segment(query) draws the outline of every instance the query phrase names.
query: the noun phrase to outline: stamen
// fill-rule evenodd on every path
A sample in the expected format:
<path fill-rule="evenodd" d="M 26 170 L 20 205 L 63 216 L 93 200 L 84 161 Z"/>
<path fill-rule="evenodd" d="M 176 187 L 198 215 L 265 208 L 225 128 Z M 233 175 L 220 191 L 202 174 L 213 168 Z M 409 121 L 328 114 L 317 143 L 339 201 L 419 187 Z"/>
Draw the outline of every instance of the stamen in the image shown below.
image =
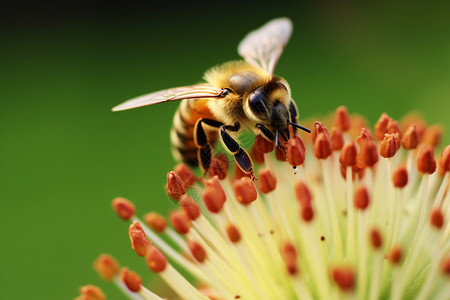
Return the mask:
<path fill-rule="evenodd" d="M 433 148 L 437 147 L 440 143 L 442 139 L 442 129 L 439 125 L 435 125 L 427 128 L 424 135 L 423 140 L 422 142 L 427 145 L 431 146 Z"/>
<path fill-rule="evenodd" d="M 297 166 L 302 165 L 305 159 L 305 156 L 306 152 L 305 147 L 302 141 L 298 135 L 294 135 L 289 141 L 288 143 L 287 156 L 287 160 L 289 164 L 293 166 Z"/>
<path fill-rule="evenodd" d="M 347 132 L 350 128 L 350 121 L 347 109 L 345 106 L 341 106 L 336 109 L 334 124 L 337 128 L 338 128 L 343 132 Z"/>
<path fill-rule="evenodd" d="M 192 255 L 197 261 L 201 263 L 204 262 L 207 256 L 206 252 L 202 245 L 199 243 L 193 240 L 189 240 L 188 242 L 188 246 L 190 251 Z"/>
<path fill-rule="evenodd" d="M 226 196 L 224 191 L 218 180 L 217 175 L 211 179 L 207 180 L 204 180 L 205 188 L 202 192 L 202 195 L 201 195 L 206 207 L 209 211 L 213 213 L 217 213 L 221 211 L 224 204 L 226 200 Z"/>
<path fill-rule="evenodd" d="M 230 223 L 228 223 L 226 227 L 226 232 L 229 239 L 232 243 L 236 243 L 240 241 L 241 239 L 241 235 L 239 229 L 234 225 Z"/>
<path fill-rule="evenodd" d="M 404 148 L 408 150 L 411 150 L 416 148 L 418 144 L 419 139 L 418 134 L 417 127 L 414 125 L 413 125 L 409 127 L 403 136 L 401 141 Z"/>
<path fill-rule="evenodd" d="M 447 145 L 449 146 L 445 147 L 441 154 L 439 162 L 439 164 L 442 170 L 443 170 L 446 172 L 450 172 L 450 145 Z"/>
<path fill-rule="evenodd" d="M 134 204 L 130 201 L 124 198 L 120 197 L 116 197 L 116 198 L 112 200 L 112 206 L 118 215 L 118 216 L 124 220 L 129 220 L 134 216 L 135 212 L 135 208 Z"/>
<path fill-rule="evenodd" d="M 258 150 L 262 153 L 269 153 L 273 151 L 274 147 L 274 142 L 272 141 L 270 141 L 264 138 L 260 135 L 257 135 L 255 139 L 255 145 Z"/>
<path fill-rule="evenodd" d="M 92 285 L 87 285 L 80 288 L 81 296 L 80 296 L 74 299 L 77 300 L 106 300 L 106 297 L 100 288 L 96 286 Z"/>
<path fill-rule="evenodd" d="M 360 134 L 357 138 L 357 142 L 360 146 L 364 141 L 373 141 L 373 137 L 371 132 L 365 128 L 361 128 L 360 133 Z"/>
<path fill-rule="evenodd" d="M 357 166 L 362 169 L 366 167 L 371 167 L 375 165 L 378 161 L 379 158 L 376 143 L 373 141 L 366 140 L 360 143 L 360 151 L 357 156 Z"/>
<path fill-rule="evenodd" d="M 187 167 L 184 163 L 180 163 L 175 166 L 173 171 L 182 179 L 185 184 L 185 186 L 191 186 L 195 183 L 197 179 L 194 173 L 193 173 L 189 167 Z"/>
<path fill-rule="evenodd" d="M 119 270 L 119 265 L 115 259 L 111 256 L 107 254 L 101 254 L 94 262 L 93 267 L 94 265 L 94 268 L 102 278 L 109 281 L 114 279 L 114 277 L 118 274 Z"/>
<path fill-rule="evenodd" d="M 236 200 L 240 203 L 246 205 L 248 205 L 257 199 L 257 192 L 253 182 L 248 178 L 244 177 L 243 178 L 233 181 L 233 188 L 236 198 Z"/>
<path fill-rule="evenodd" d="M 402 260 L 403 256 L 403 252 L 401 247 L 397 245 L 396 245 L 392 247 L 388 255 L 388 258 L 390 262 L 394 265 L 398 265 Z"/>
<path fill-rule="evenodd" d="M 148 226 L 154 231 L 160 233 L 164 232 L 166 228 L 167 224 L 165 218 L 161 215 L 155 212 L 151 212 L 144 215 L 144 219 Z"/>
<path fill-rule="evenodd" d="M 360 210 L 364 210 L 369 206 L 370 200 L 369 194 L 367 188 L 364 186 L 360 186 L 355 190 L 354 203 L 355 207 Z"/>
<path fill-rule="evenodd" d="M 388 124 L 390 120 L 390 117 L 385 113 L 383 113 L 375 125 L 375 135 L 377 139 L 377 140 L 381 142 L 384 138 L 386 132 L 387 133 L 386 129 Z"/>
<path fill-rule="evenodd" d="M 201 212 L 200 208 L 196 202 L 188 195 L 184 194 L 180 199 L 180 205 L 183 209 L 185 213 L 189 218 L 192 221 L 196 220 L 201 214 Z"/>
<path fill-rule="evenodd" d="M 124 267 L 124 268 L 121 269 L 120 275 L 120 279 L 122 280 L 129 290 L 135 293 L 138 293 L 141 289 L 142 280 L 140 276 L 136 273 Z"/>
<path fill-rule="evenodd" d="M 179 234 L 183 235 L 187 234 L 190 230 L 192 226 L 192 224 L 186 213 L 182 210 L 175 210 L 177 211 L 173 211 L 169 214 L 169 218 L 174 228 Z"/>
<path fill-rule="evenodd" d="M 380 149 L 379 152 L 382 157 L 386 158 L 390 158 L 394 156 L 400 146 L 399 138 L 399 134 L 397 133 L 395 134 L 385 134 L 384 138 L 380 145 Z"/>
<path fill-rule="evenodd" d="M 297 251 L 294 245 L 293 244 L 288 242 L 283 245 L 282 250 L 282 256 L 287 270 L 290 275 L 297 275 L 298 271 L 297 262 Z"/>
<path fill-rule="evenodd" d="M 355 275 L 353 269 L 349 267 L 337 267 L 332 269 L 332 276 L 334 281 L 338 286 L 341 290 L 345 292 L 354 290 L 355 284 Z"/>
<path fill-rule="evenodd" d="M 440 208 L 439 207 L 435 207 L 431 212 L 430 217 L 430 221 L 431 225 L 437 229 L 441 229 L 443 227 L 444 223 L 444 216 Z"/>
<path fill-rule="evenodd" d="M 401 165 L 397 167 L 392 176 L 392 181 L 394 186 L 398 188 L 402 188 L 406 186 L 408 182 L 408 174 L 405 166 Z"/>
<path fill-rule="evenodd" d="M 331 137 L 331 144 L 333 151 L 337 151 L 341 150 L 344 144 L 344 139 L 342 133 L 338 128 L 334 127 L 332 128 Z"/>
<path fill-rule="evenodd" d="M 147 239 L 145 234 L 139 222 L 134 221 L 129 227 L 129 235 L 131 242 L 132 247 L 136 252 L 139 256 L 145 256 L 147 249 L 151 246 L 151 242 Z"/>
<path fill-rule="evenodd" d="M 378 229 L 374 228 L 370 231 L 370 239 L 372 247 L 376 249 L 380 249 L 382 246 L 382 239 L 381 234 Z"/>
<path fill-rule="evenodd" d="M 398 133 L 399 137 L 399 140 L 402 136 L 402 135 L 400 127 L 397 122 L 398 121 L 392 120 L 394 119 L 389 119 L 389 121 L 386 128 L 386 132 L 389 134 L 393 134 Z"/>
<path fill-rule="evenodd" d="M 356 165 L 357 149 L 354 141 L 348 141 L 344 146 L 340 154 L 339 160 L 341 164 L 345 167 L 352 167 Z"/>
<path fill-rule="evenodd" d="M 145 256 L 146 261 L 147 265 L 153 272 L 158 273 L 159 273 L 165 270 L 168 263 L 167 259 L 165 256 L 159 249 L 152 245 L 148 247 L 148 250 Z"/>
<path fill-rule="evenodd" d="M 229 165 L 227 158 L 224 154 L 220 153 L 218 154 L 217 154 L 215 158 L 212 159 L 208 171 L 210 177 L 218 176 L 219 179 L 222 180 L 226 177 L 228 171 Z"/>
<path fill-rule="evenodd" d="M 266 194 L 276 189 L 277 180 L 275 176 L 271 170 L 267 168 L 263 168 L 258 171 L 259 181 L 258 187 L 261 192 L 265 194 Z"/>
<path fill-rule="evenodd" d="M 180 197 L 186 193 L 185 185 L 184 181 L 174 172 L 172 171 L 167 173 L 167 186 L 166 191 L 169 196 L 175 200 L 178 201 Z"/>
<path fill-rule="evenodd" d="M 315 130 L 313 134 L 313 143 L 315 143 L 318 136 L 322 133 L 326 134 L 326 136 L 330 137 L 327 129 L 324 125 L 323 123 L 316 121 L 314 125 Z"/>
<path fill-rule="evenodd" d="M 319 133 L 315 141 L 314 146 L 314 153 L 317 159 L 325 159 L 329 157 L 332 153 L 331 143 L 330 139 L 328 135 L 324 133 Z"/>
<path fill-rule="evenodd" d="M 436 162 L 434 158 L 434 154 L 433 150 L 430 146 L 425 145 L 421 146 L 417 155 L 417 167 L 418 171 L 424 174 L 431 174 L 435 172 L 436 168 Z"/>

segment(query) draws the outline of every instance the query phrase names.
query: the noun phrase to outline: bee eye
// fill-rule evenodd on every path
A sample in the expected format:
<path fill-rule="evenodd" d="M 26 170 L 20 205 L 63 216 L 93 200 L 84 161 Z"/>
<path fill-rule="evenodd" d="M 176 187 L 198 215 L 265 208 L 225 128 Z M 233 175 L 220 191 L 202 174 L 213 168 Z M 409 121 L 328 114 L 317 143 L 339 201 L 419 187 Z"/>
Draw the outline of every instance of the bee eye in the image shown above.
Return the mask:
<path fill-rule="evenodd" d="M 256 114 L 260 114 L 268 111 L 267 110 L 264 100 L 265 96 L 265 94 L 260 90 L 258 90 L 256 91 L 250 95 L 249 100 L 249 105 L 252 111 Z"/>

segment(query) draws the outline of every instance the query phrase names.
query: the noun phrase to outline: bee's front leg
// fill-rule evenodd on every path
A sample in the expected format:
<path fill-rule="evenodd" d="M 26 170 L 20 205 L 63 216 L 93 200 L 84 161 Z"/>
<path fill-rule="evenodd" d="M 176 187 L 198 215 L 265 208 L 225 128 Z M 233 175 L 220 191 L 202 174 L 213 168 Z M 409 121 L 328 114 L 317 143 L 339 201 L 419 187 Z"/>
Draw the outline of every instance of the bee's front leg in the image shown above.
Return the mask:
<path fill-rule="evenodd" d="M 223 142 L 226 147 L 234 156 L 236 164 L 240 167 L 243 172 L 247 174 L 251 174 L 252 178 L 254 178 L 253 169 L 253 165 L 250 157 L 246 151 L 242 148 L 239 145 L 229 133 L 228 131 L 237 132 L 240 128 L 240 124 L 236 123 L 235 125 L 224 125 L 220 127 L 220 132 L 221 138 Z"/>

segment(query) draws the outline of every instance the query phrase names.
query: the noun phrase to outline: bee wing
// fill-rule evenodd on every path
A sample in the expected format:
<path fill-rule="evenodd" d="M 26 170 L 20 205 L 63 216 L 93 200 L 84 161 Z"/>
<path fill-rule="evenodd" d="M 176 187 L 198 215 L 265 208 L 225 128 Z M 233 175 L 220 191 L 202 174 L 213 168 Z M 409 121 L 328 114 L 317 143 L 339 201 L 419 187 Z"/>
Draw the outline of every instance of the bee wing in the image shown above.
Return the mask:
<path fill-rule="evenodd" d="M 199 84 L 195 85 L 187 86 L 163 90 L 156 92 L 140 96 L 129 100 L 112 108 L 112 111 L 120 111 L 155 104 L 164 102 L 181 100 L 185 99 L 202 98 L 216 98 L 221 97 L 223 90 L 212 86 L 208 84 Z"/>
<path fill-rule="evenodd" d="M 240 43 L 238 47 L 238 53 L 249 63 L 255 66 L 262 68 L 271 74 L 274 72 L 275 66 L 282 52 L 290 37 L 292 30 L 292 22 L 287 18 L 278 18 L 269 22 L 260 28 L 250 32 Z"/>

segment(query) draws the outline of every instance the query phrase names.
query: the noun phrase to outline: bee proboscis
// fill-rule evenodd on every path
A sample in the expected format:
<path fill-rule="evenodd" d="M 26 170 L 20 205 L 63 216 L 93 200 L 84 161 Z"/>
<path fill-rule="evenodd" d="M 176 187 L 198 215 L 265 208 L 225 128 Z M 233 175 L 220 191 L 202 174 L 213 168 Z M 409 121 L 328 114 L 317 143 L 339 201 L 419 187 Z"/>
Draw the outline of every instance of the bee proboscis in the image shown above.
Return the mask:
<path fill-rule="evenodd" d="M 229 62 L 210 69 L 204 75 L 205 83 L 198 84 L 159 91 L 131 99 L 113 108 L 113 112 L 170 101 L 183 100 L 175 114 L 171 131 L 172 152 L 176 158 L 194 166 L 199 165 L 206 171 L 210 166 L 213 146 L 219 138 L 227 149 L 234 155 L 235 162 L 245 173 L 253 175 L 253 165 L 249 155 L 239 144 L 235 139 L 235 135 L 244 128 L 248 128 L 261 135 L 268 140 L 275 141 L 277 148 L 280 134 L 285 140 L 289 139 L 289 125 L 309 132 L 309 130 L 297 124 L 297 108 L 291 97 L 290 87 L 286 80 L 273 74 L 275 66 L 292 33 L 292 22 L 286 18 L 278 18 L 269 22 L 262 27 L 249 33 L 241 42 L 238 47 L 238 53 L 243 57 L 244 61 Z"/>

